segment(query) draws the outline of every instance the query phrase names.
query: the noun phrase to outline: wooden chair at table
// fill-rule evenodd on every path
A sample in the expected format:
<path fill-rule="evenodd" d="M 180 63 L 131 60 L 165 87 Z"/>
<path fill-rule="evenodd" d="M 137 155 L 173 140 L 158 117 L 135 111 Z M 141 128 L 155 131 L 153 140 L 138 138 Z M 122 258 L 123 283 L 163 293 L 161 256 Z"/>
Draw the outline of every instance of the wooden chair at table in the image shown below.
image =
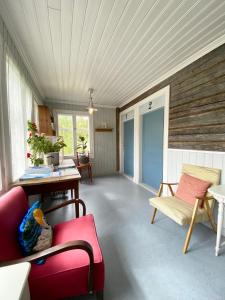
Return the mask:
<path fill-rule="evenodd" d="M 76 166 L 82 178 L 82 172 L 83 170 L 87 170 L 88 174 L 88 179 L 89 177 L 91 184 L 92 182 L 92 164 L 90 162 L 89 151 L 88 154 L 88 163 L 83 164 L 83 163 L 80 162 L 79 158 L 79 154 L 77 151 L 76 156 L 76 164 L 77 162 Z"/>
<path fill-rule="evenodd" d="M 161 212 L 181 226 L 190 225 L 188 230 L 183 248 L 184 255 L 187 251 L 195 223 L 209 221 L 214 231 L 216 231 L 216 227 L 213 216 L 212 209 L 213 211 L 214 200 L 211 194 L 208 191 L 203 199 L 196 198 L 195 205 L 193 206 L 183 201 L 176 197 L 174 192 L 171 186 L 179 183 L 167 183 L 161 182 L 159 190 L 157 196 L 153 198 L 149 199 L 150 204 L 154 209 L 151 224 L 155 223 L 154 222 L 157 210 Z M 184 173 L 202 180 L 208 181 L 213 185 L 217 185 L 220 181 L 221 170 L 212 168 L 208 168 L 189 164 L 184 164 L 182 168 L 182 173 Z M 162 196 L 163 186 L 167 185 L 172 196 Z M 203 207 L 201 207 L 201 201 L 203 201 Z"/>

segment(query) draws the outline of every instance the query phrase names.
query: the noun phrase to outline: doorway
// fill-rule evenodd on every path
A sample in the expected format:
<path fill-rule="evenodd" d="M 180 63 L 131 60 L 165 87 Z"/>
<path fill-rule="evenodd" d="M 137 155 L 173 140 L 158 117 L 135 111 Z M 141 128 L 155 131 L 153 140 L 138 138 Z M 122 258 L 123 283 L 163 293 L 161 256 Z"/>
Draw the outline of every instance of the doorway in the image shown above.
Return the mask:
<path fill-rule="evenodd" d="M 130 119 L 132 120 L 125 121 L 124 124 L 124 167 L 124 173 L 129 176 L 132 177 L 134 176 L 134 119 Z"/>
<path fill-rule="evenodd" d="M 164 138 L 164 108 L 163 107 L 147 113 L 143 114 L 142 119 L 142 182 L 158 191 L 160 183 L 163 179 L 163 152 L 164 146 L 163 148 Z"/>

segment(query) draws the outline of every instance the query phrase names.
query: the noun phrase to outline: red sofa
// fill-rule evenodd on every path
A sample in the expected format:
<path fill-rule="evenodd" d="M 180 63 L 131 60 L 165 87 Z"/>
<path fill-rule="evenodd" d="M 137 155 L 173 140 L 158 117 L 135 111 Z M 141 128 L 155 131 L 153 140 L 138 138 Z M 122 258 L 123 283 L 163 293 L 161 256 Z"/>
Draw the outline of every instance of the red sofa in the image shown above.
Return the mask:
<path fill-rule="evenodd" d="M 86 215 L 86 209 L 82 200 L 71 200 L 45 212 L 49 213 L 64 206 L 71 204 L 74 205 L 82 204 L 84 216 L 56 225 L 53 229 L 53 244 L 51 248 L 23 258 L 21 252 L 18 242 L 18 227 L 28 209 L 28 203 L 26 195 L 24 191 L 21 187 L 16 187 L 11 190 L 0 198 L 0 238 L 1 242 L 0 253 L 0 266 L 27 261 L 31 261 L 31 271 L 29 275 L 29 283 L 31 298 L 33 300 L 38 300 L 43 299 L 47 300 L 60 299 L 95 292 L 97 299 L 103 299 L 104 277 L 104 263 L 96 232 L 94 220 L 92 214 Z M 42 265 L 38 265 L 33 261 L 44 256 L 47 261 Z"/>

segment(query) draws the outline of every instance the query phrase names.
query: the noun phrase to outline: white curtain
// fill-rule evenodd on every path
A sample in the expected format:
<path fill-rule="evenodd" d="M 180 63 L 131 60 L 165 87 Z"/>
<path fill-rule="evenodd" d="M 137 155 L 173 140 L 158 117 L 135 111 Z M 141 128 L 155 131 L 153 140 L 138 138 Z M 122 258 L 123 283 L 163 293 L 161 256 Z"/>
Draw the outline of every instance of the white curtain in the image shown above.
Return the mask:
<path fill-rule="evenodd" d="M 3 55 L 3 39 L 1 33 L 0 36 L 0 195 L 4 189 L 4 181 L 3 183 L 4 171 L 3 164 L 4 158 L 4 154 L 3 156 L 4 151 L 3 144 L 4 146 L 3 131 L 3 105 L 2 88 L 3 84 L 2 83 L 2 78 L 3 74 L 2 69 L 4 65 L 3 60 L 4 62 Z"/>
<path fill-rule="evenodd" d="M 11 58 L 7 54 L 6 59 L 6 71 L 7 93 L 8 110 L 9 122 L 10 146 L 11 152 L 11 178 L 13 182 L 20 177 L 24 172 L 27 165 L 26 153 L 27 147 L 26 143 L 27 135 L 27 120 L 32 120 L 32 93 L 30 89 L 25 80 L 21 74 L 17 66 Z"/>

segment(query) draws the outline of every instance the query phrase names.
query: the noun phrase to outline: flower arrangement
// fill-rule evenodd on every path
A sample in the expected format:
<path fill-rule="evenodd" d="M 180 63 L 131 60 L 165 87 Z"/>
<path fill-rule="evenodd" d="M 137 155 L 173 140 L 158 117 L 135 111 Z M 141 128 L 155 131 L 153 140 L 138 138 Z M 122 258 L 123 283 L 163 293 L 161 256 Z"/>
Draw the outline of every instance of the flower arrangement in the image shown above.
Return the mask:
<path fill-rule="evenodd" d="M 62 137 L 58 137 L 56 142 L 54 143 L 48 138 L 43 134 L 39 134 L 37 128 L 36 124 L 34 122 L 28 121 L 27 126 L 28 124 L 28 128 L 29 136 L 27 142 L 30 148 L 31 153 L 27 153 L 27 158 L 29 158 L 34 166 L 38 166 L 44 162 L 42 158 L 40 157 L 43 153 L 45 154 L 51 152 L 58 152 L 67 145 L 64 142 Z"/>

